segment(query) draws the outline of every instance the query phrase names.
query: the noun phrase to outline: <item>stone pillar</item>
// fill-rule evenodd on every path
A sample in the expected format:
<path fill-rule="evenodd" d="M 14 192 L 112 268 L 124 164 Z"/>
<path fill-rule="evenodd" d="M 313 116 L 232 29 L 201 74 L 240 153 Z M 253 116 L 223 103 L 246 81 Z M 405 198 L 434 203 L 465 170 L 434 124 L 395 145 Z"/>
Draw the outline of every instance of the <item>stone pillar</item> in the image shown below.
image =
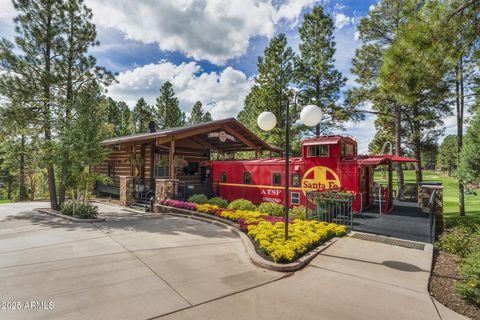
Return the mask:
<path fill-rule="evenodd" d="M 156 179 L 155 203 L 158 204 L 162 201 L 166 199 L 173 199 L 174 197 L 178 192 L 178 184 L 179 180 L 177 179 Z"/>
<path fill-rule="evenodd" d="M 128 206 L 134 202 L 134 177 L 132 176 L 120 176 L 120 197 L 119 195 L 120 200 L 120 204 L 123 206 Z"/>
<path fill-rule="evenodd" d="M 422 189 L 419 192 L 419 197 L 420 195 L 419 201 L 422 212 L 426 213 L 430 213 L 430 199 L 433 192 L 436 191 L 435 200 L 436 230 L 436 234 L 437 236 L 444 231 L 444 219 L 443 214 L 444 210 L 443 197 L 443 191 L 444 187 L 437 185 L 423 185 L 418 189 Z"/>

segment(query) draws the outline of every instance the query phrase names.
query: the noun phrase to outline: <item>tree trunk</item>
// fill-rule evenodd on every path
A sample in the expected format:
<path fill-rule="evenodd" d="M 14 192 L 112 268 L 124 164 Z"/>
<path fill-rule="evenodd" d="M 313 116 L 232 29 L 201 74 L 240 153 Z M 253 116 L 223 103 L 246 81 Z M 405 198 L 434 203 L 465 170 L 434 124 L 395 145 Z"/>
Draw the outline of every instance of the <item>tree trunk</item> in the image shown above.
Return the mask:
<path fill-rule="evenodd" d="M 34 201 L 35 199 L 36 187 L 35 176 L 34 174 L 30 174 L 29 176 L 30 186 L 30 201 Z"/>
<path fill-rule="evenodd" d="M 21 138 L 21 148 L 20 152 L 19 171 L 19 201 L 26 201 L 27 199 L 27 195 L 25 183 L 25 137 L 22 133 Z"/>
<path fill-rule="evenodd" d="M 8 180 L 7 193 L 7 200 L 8 198 L 11 202 L 12 200 L 13 184 L 12 178 L 10 176 Z"/>
<path fill-rule="evenodd" d="M 401 106 L 395 103 L 395 155 L 402 156 L 401 141 Z M 404 188 L 404 177 L 402 165 L 400 162 L 397 162 L 396 165 L 397 180 L 398 184 L 397 188 L 398 192 L 398 198 L 403 200 Z"/>
<path fill-rule="evenodd" d="M 51 83 L 52 79 L 51 68 L 51 47 L 52 43 L 51 34 L 52 30 L 51 21 L 52 17 L 51 6 L 47 14 L 49 15 L 47 25 L 45 29 L 47 36 L 47 41 L 45 45 L 45 54 L 44 58 L 45 62 L 45 71 L 43 79 L 44 109 L 44 131 L 46 146 L 47 157 L 49 158 L 47 166 L 48 182 L 49 189 L 50 203 L 52 209 L 58 209 L 58 205 L 56 191 L 56 187 L 54 167 L 52 163 L 53 151 L 52 145 L 51 112 L 50 105 L 51 107 Z"/>
<path fill-rule="evenodd" d="M 416 173 L 416 182 L 418 183 L 423 181 L 423 177 L 421 163 L 421 131 L 420 124 L 418 118 L 418 106 L 414 105 L 412 109 L 413 117 L 413 138 L 414 152 L 415 158 L 417 161 L 417 163 L 415 163 Z"/>
<path fill-rule="evenodd" d="M 463 144 L 463 129 L 464 107 L 464 92 L 463 69 L 463 60 L 464 59 L 460 58 L 458 63 L 456 75 L 456 96 L 457 118 L 457 128 L 458 150 L 458 163 L 460 160 Z M 464 184 L 459 180 L 459 216 L 465 216 L 464 188 Z"/>
<path fill-rule="evenodd" d="M 75 45 L 73 40 L 75 36 L 74 31 L 74 23 L 75 25 L 74 16 L 75 13 L 71 5 L 69 8 L 69 40 L 68 38 L 69 47 L 67 61 L 67 66 L 66 94 L 65 113 L 64 126 L 63 131 L 68 130 L 70 123 L 71 111 L 71 107 L 73 104 L 73 75 L 74 55 L 74 45 Z M 65 186 L 68 171 L 67 164 L 68 153 L 64 151 L 60 177 L 59 200 L 59 204 L 61 205 L 65 202 L 66 190 L 66 184 Z"/>

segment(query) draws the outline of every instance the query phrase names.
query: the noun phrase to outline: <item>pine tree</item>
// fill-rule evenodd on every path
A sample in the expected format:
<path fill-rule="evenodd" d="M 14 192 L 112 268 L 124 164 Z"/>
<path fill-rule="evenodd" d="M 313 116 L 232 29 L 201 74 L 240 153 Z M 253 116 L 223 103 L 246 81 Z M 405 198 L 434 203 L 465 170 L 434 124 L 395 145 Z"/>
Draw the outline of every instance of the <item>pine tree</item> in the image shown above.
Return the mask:
<path fill-rule="evenodd" d="M 133 110 L 132 115 L 133 125 L 135 133 L 144 133 L 147 131 L 149 122 L 154 120 L 154 112 L 153 107 L 147 104 L 144 98 L 140 98 L 137 102 Z"/>
<path fill-rule="evenodd" d="M 439 148 L 439 151 L 437 159 L 437 166 L 445 170 L 446 169 L 449 177 L 451 175 L 453 170 L 456 170 L 458 161 L 458 153 L 457 155 L 458 147 L 458 140 L 456 135 L 449 135 L 444 138 L 442 143 Z"/>
<path fill-rule="evenodd" d="M 335 43 L 333 35 L 334 25 L 331 17 L 324 14 L 322 6 L 318 6 L 313 8 L 312 12 L 304 14 L 304 21 L 299 30 L 301 42 L 299 47 L 300 53 L 295 60 L 295 81 L 301 88 L 306 90 L 302 100 L 306 103 L 310 102 L 319 106 L 325 114 L 321 123 L 316 126 L 315 133 L 319 137 L 321 130 L 325 132 L 331 129 L 337 128 L 341 128 L 341 123 L 349 118 L 352 114 L 350 111 L 350 115 L 340 106 L 335 102 L 338 100 L 341 87 L 345 84 L 346 80 L 339 71 L 335 69 L 334 65 Z"/>
<path fill-rule="evenodd" d="M 458 176 L 461 182 L 471 184 L 477 187 L 480 187 L 480 112 L 477 112 L 472 120 L 465 136 L 464 145 L 462 149 L 462 152 L 459 163 Z"/>
<path fill-rule="evenodd" d="M 34 121 L 43 129 L 44 141 L 42 152 L 47 169 L 50 200 L 50 204 L 53 209 L 58 209 L 54 164 L 55 160 L 54 151 L 54 132 L 55 128 L 54 117 L 54 108 L 55 102 L 54 89 L 58 88 L 60 76 L 60 57 L 65 39 L 62 34 L 65 21 L 63 2 L 59 0 L 44 0 L 40 1 L 26 0 L 14 0 L 13 4 L 18 14 L 15 18 L 17 36 L 15 40 L 16 47 L 11 43 L 4 39 L 0 42 L 0 64 L 6 72 L 0 81 L 0 94 L 9 97 L 17 96 L 23 101 L 27 100 L 33 102 L 30 107 L 36 112 Z"/>
<path fill-rule="evenodd" d="M 203 121 L 204 123 L 204 113 L 202 107 L 202 103 L 199 101 L 197 101 L 192 108 L 192 111 L 189 120 L 189 124 L 193 124 L 193 125 L 202 123 Z"/>
<path fill-rule="evenodd" d="M 66 136 L 70 128 L 71 117 L 75 107 L 79 102 L 77 98 L 80 91 L 94 81 L 103 81 L 107 86 L 113 79 L 112 75 L 96 65 L 96 59 L 92 56 L 87 56 L 87 51 L 92 47 L 98 45 L 96 38 L 96 30 L 95 25 L 91 22 L 92 18 L 92 11 L 83 4 L 83 0 L 68 0 L 63 3 L 63 13 L 65 17 L 65 21 L 63 33 L 65 36 L 65 40 L 61 47 L 61 54 L 62 58 L 59 64 L 60 68 L 61 86 L 63 93 L 60 98 L 63 116 L 59 130 L 59 137 Z M 60 205 L 64 202 L 66 189 L 65 184 L 68 174 L 69 165 L 73 159 L 65 151 L 69 149 L 63 143 L 61 138 L 58 155 L 61 171 L 60 177 L 59 200 Z"/>
<path fill-rule="evenodd" d="M 258 57 L 257 65 L 258 71 L 255 83 L 250 92 L 247 96 L 244 103 L 244 108 L 238 115 L 238 119 L 243 123 L 251 130 L 271 144 L 282 147 L 285 147 L 285 135 L 286 109 L 287 99 L 292 98 L 292 91 L 289 87 L 293 79 L 293 64 L 294 52 L 287 44 L 287 40 L 284 34 L 279 34 L 271 39 L 270 43 L 264 51 L 264 57 Z M 260 130 L 257 124 L 257 119 L 259 114 L 268 110 L 275 114 L 277 121 L 277 125 L 274 129 L 267 133 Z M 291 135 L 292 144 L 298 137 L 298 128 L 292 125 L 290 128 L 292 133 Z M 290 123 L 294 123 L 299 116 L 291 112 Z"/>
<path fill-rule="evenodd" d="M 394 43 L 395 38 L 401 27 L 405 22 L 405 18 L 417 8 L 414 2 L 409 0 L 386 0 L 376 4 L 366 17 L 361 19 L 358 27 L 359 37 L 363 44 L 361 48 L 356 50 L 355 56 L 352 61 L 352 73 L 357 76 L 356 82 L 360 84 L 360 87 L 348 90 L 345 98 L 347 105 L 361 107 L 371 103 L 373 111 L 367 110 L 366 113 L 372 113 L 378 115 L 375 123 L 377 131 L 383 131 L 382 137 L 394 138 L 394 151 L 397 156 L 403 156 L 403 143 L 402 138 L 405 134 L 402 128 L 403 116 L 405 112 L 405 106 L 393 99 L 389 93 L 381 89 L 379 85 L 378 73 L 383 63 L 385 51 Z M 401 164 L 397 163 L 396 168 L 398 183 L 398 196 L 403 198 L 404 176 Z"/>
<path fill-rule="evenodd" d="M 213 121 L 213 119 L 210 113 L 210 112 L 207 111 L 204 116 L 203 118 L 203 122 L 209 122 Z"/>
<path fill-rule="evenodd" d="M 175 96 L 172 84 L 167 80 L 162 86 L 160 90 L 160 95 L 156 101 L 156 107 L 155 111 L 157 120 L 158 127 L 162 129 L 176 127 L 184 126 L 186 123 L 186 117 L 185 113 L 181 111 L 178 100 Z"/>

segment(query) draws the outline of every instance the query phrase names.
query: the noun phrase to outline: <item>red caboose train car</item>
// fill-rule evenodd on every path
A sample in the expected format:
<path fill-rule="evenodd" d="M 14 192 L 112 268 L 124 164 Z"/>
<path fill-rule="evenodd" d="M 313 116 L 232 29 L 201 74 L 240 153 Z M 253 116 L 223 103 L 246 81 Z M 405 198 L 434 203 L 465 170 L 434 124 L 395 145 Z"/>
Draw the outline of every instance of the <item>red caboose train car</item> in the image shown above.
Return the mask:
<path fill-rule="evenodd" d="M 374 206 L 374 168 L 379 165 L 389 165 L 389 184 L 384 190 L 385 207 L 382 211 L 387 212 L 392 208 L 391 185 L 391 155 L 377 156 L 357 156 L 357 143 L 352 137 L 333 135 L 331 136 L 323 136 L 304 140 L 302 144 L 302 157 L 294 157 L 290 158 L 289 195 L 291 205 L 305 205 L 307 191 L 322 191 L 334 188 L 339 188 L 353 193 L 354 197 L 353 207 L 354 213 Z M 269 158 L 267 159 L 210 161 L 206 165 L 211 171 L 216 194 L 230 201 L 235 199 L 242 198 L 250 200 L 254 203 L 269 202 L 284 203 L 285 173 L 285 158 Z"/>

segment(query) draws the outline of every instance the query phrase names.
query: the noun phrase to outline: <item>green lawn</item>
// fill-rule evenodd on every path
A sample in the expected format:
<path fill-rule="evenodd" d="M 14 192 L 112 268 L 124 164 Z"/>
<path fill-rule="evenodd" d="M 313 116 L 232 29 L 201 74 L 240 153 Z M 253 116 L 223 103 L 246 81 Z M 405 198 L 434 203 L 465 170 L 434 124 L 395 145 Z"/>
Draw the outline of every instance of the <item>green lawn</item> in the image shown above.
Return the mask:
<path fill-rule="evenodd" d="M 0 199 L 0 204 L 5 203 L 10 203 L 11 201 L 7 199 Z"/>
<path fill-rule="evenodd" d="M 444 213 L 446 220 L 452 220 L 447 222 L 453 223 L 458 217 L 458 182 L 453 178 L 449 177 L 445 174 L 434 171 L 423 171 L 423 181 L 441 181 L 444 187 Z M 465 198 L 466 213 L 467 219 L 474 221 L 476 223 L 480 223 L 480 190 L 477 190 L 477 196 L 471 195 L 466 195 Z M 404 171 L 405 183 L 415 183 L 415 170 Z M 382 181 L 381 172 L 377 171 L 375 175 L 375 181 Z M 394 188 L 396 190 L 396 172 L 393 170 Z"/>

